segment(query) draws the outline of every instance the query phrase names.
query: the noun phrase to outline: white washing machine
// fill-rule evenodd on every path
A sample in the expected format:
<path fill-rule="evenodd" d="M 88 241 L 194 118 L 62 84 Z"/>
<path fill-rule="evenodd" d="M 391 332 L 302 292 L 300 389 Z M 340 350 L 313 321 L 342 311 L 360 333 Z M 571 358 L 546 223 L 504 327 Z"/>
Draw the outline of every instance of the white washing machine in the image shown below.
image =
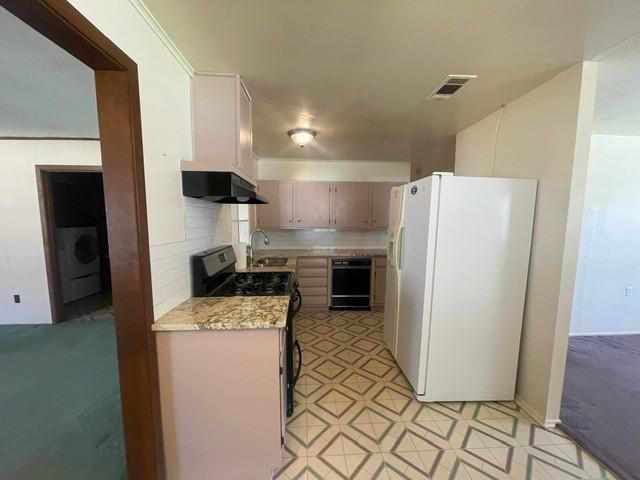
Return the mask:
<path fill-rule="evenodd" d="M 100 278 L 100 261 L 98 237 L 96 226 L 56 228 L 56 239 L 64 303 L 68 303 L 100 292 L 102 288 Z"/>

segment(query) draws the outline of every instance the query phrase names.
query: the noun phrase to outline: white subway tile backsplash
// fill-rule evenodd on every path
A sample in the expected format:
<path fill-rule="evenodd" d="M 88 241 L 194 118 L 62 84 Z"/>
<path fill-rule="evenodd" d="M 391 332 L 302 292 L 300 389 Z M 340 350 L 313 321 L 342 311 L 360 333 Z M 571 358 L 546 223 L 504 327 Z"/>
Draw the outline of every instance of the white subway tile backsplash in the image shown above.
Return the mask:
<path fill-rule="evenodd" d="M 314 248 L 386 248 L 387 236 L 387 230 L 334 230 L 307 229 L 303 230 L 266 230 L 271 240 L 269 246 L 260 246 L 260 249 Z"/>
<path fill-rule="evenodd" d="M 191 295 L 190 256 L 194 253 L 220 245 L 231 242 L 231 230 L 230 209 L 228 205 L 223 205 L 185 197 L 185 240 L 150 247 L 154 315 L 156 319 L 180 303 Z"/>

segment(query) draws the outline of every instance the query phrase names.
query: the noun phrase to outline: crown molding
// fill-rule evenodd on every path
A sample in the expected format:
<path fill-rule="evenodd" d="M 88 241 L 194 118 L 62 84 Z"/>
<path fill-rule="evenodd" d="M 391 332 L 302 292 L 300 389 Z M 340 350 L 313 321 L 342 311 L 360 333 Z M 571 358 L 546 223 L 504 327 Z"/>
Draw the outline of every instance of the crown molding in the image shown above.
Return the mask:
<path fill-rule="evenodd" d="M 160 24 L 142 0 L 129 0 L 130 4 L 134 7 L 139 14 L 155 34 L 178 62 L 185 72 L 192 77 L 195 71 L 193 67 Z"/>

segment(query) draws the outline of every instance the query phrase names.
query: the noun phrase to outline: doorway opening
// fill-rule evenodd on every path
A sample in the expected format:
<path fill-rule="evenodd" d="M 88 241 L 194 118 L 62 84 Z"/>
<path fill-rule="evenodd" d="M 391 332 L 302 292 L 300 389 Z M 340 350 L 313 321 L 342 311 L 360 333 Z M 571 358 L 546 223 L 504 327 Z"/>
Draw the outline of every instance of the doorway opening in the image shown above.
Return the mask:
<path fill-rule="evenodd" d="M 637 453 L 640 436 L 640 299 L 635 291 L 640 283 L 640 188 L 640 87 L 636 86 L 640 62 L 640 37 L 636 36 L 624 41 L 599 56 L 594 116 L 585 186 L 584 206 L 565 375 L 560 414 L 561 427 L 622 479 L 640 480 L 640 458 Z"/>
<path fill-rule="evenodd" d="M 54 323 L 73 320 L 113 319 L 113 306 L 109 257 L 109 245 L 102 173 L 99 167 L 65 166 L 47 167 L 38 165 L 37 170 L 45 248 L 45 258 L 50 287 L 51 312 Z"/>

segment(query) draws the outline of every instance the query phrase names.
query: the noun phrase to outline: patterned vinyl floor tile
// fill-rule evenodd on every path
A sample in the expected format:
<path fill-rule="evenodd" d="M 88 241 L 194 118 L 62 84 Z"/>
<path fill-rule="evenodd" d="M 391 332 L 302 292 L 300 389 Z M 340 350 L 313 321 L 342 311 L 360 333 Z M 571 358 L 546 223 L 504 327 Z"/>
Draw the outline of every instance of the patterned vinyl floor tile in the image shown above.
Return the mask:
<path fill-rule="evenodd" d="M 383 312 L 323 311 L 300 313 L 296 319 L 297 336 L 303 349 L 303 367 L 294 394 L 295 412 L 288 420 L 282 463 L 274 478 L 281 480 L 351 479 L 366 480 L 577 480 L 616 479 L 561 431 L 540 428 L 513 402 L 469 402 L 421 403 L 415 400 L 410 385 L 384 345 L 382 334 Z"/>

